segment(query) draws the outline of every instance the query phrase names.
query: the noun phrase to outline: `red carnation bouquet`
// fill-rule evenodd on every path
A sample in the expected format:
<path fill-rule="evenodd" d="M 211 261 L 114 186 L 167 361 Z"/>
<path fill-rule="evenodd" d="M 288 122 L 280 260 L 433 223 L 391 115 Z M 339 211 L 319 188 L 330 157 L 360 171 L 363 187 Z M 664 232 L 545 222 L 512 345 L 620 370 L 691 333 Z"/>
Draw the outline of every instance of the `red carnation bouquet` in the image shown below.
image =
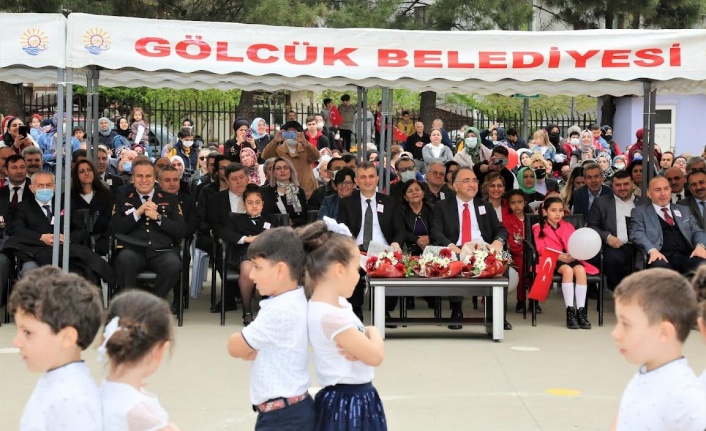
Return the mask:
<path fill-rule="evenodd" d="M 463 265 L 462 276 L 469 278 L 491 278 L 503 274 L 512 261 L 509 253 L 503 251 L 499 251 L 485 243 L 481 242 L 471 242 L 464 245 L 461 254 L 461 261 Z"/>
<path fill-rule="evenodd" d="M 368 257 L 365 265 L 365 269 L 368 275 L 373 278 L 399 278 L 411 276 L 412 272 L 408 265 L 409 259 L 399 251 L 384 251 L 378 254 Z"/>
<path fill-rule="evenodd" d="M 450 278 L 458 276 L 463 268 L 463 264 L 457 260 L 456 255 L 449 248 L 442 248 L 437 254 L 431 253 L 425 253 L 416 260 L 416 264 L 413 270 L 419 276 L 427 278 Z"/>

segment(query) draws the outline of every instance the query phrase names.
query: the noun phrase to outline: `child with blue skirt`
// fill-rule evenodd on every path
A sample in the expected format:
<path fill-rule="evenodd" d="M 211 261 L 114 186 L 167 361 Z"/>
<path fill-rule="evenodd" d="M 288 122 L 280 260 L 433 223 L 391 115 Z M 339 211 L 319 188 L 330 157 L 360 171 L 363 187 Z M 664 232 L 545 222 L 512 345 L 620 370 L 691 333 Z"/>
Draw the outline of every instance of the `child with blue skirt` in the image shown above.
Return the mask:
<path fill-rule="evenodd" d="M 355 314 L 346 298 L 351 296 L 359 279 L 360 254 L 348 228 L 325 216 L 323 220 L 302 228 L 301 233 L 306 253 L 306 282 L 312 293 L 308 306 L 308 329 L 317 377 L 322 388 L 315 397 L 316 424 L 314 429 L 324 431 L 380 431 L 387 430 L 387 423 L 381 399 L 372 383 L 374 367 L 380 365 L 384 358 L 384 344 L 380 332 L 373 326 L 365 327 Z"/>

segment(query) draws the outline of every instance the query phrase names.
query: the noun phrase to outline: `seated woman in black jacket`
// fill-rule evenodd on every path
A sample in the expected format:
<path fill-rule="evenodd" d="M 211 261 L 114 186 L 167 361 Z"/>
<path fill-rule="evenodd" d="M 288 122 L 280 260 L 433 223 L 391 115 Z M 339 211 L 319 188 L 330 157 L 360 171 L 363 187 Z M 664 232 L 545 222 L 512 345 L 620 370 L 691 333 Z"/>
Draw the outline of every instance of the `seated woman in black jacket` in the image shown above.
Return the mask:
<path fill-rule="evenodd" d="M 271 214 L 289 214 L 290 226 L 295 227 L 301 226 L 307 223 L 307 201 L 304 190 L 300 186 L 297 178 L 297 174 L 291 162 L 283 158 L 279 157 L 274 160 L 272 173 L 269 178 L 269 185 L 261 187 L 261 190 L 264 203 L 264 212 Z"/>
<path fill-rule="evenodd" d="M 72 218 L 80 219 L 88 213 L 88 220 L 92 223 L 87 227 L 95 240 L 95 252 L 102 256 L 108 254 L 109 244 L 109 233 L 112 210 L 112 199 L 109 191 L 99 177 L 92 162 L 86 159 L 81 159 L 75 163 L 72 174 L 71 206 Z M 89 242 L 85 246 L 92 247 Z"/>
<path fill-rule="evenodd" d="M 404 247 L 413 255 L 417 256 L 422 254 L 424 249 L 430 242 L 429 234 L 433 217 L 431 206 L 424 202 L 424 191 L 422 183 L 415 179 L 407 181 L 403 184 L 401 192 L 402 192 L 403 203 L 397 207 L 397 213 L 395 219 L 403 223 L 405 228 L 405 236 Z"/>

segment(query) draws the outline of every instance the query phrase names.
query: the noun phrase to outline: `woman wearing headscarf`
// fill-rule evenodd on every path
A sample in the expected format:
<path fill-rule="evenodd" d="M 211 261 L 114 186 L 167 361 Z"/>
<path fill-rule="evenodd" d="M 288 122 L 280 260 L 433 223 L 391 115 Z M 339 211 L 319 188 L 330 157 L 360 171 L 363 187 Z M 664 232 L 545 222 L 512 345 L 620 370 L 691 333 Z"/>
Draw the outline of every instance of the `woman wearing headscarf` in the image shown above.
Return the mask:
<path fill-rule="evenodd" d="M 262 118 L 259 117 L 254 119 L 250 126 L 252 132 L 252 136 L 255 142 L 257 149 L 256 151 L 258 155 L 263 151 L 266 145 L 270 142 L 271 138 L 270 134 L 268 133 L 268 129 L 266 121 Z"/>
<path fill-rule="evenodd" d="M 129 141 L 117 134 L 118 133 L 114 130 L 115 124 L 106 117 L 101 117 L 99 120 L 99 128 L 98 141 L 99 145 L 103 145 L 109 149 L 113 157 L 118 157 L 123 148 L 130 147 Z"/>
<path fill-rule="evenodd" d="M 239 154 L 242 148 L 249 147 L 257 152 L 258 150 L 254 138 L 250 129 L 250 123 L 244 118 L 236 118 L 233 124 L 233 127 L 235 134 L 234 138 L 226 141 L 224 145 L 224 154 L 234 160 L 239 160 L 240 156 Z"/>
<path fill-rule="evenodd" d="M 588 130 L 583 130 L 580 135 L 579 140 L 579 148 L 572 153 L 571 158 L 570 165 L 573 166 L 577 164 L 586 160 L 595 160 L 596 143 L 592 133 Z"/>
<path fill-rule="evenodd" d="M 24 126 L 24 124 L 22 120 L 16 117 L 12 117 L 6 124 L 7 130 L 3 136 L 3 140 L 5 145 L 13 149 L 16 154 L 20 154 L 24 148 L 31 146 L 38 146 L 32 137 L 28 130 L 25 135 L 20 135 L 19 131 L 19 127 Z"/>
<path fill-rule="evenodd" d="M 245 168 L 249 183 L 258 185 L 259 186 L 263 185 L 265 181 L 265 176 L 262 165 L 257 164 L 257 156 L 255 152 L 252 148 L 246 147 L 240 151 L 240 162 Z"/>
<path fill-rule="evenodd" d="M 461 166 L 471 167 L 476 164 L 482 161 L 488 160 L 490 151 L 481 142 L 479 129 L 472 127 L 468 127 L 463 142 L 462 146 L 455 155 L 453 160 L 457 162 Z"/>
<path fill-rule="evenodd" d="M 132 142 L 130 138 L 131 133 L 132 133 L 128 119 L 125 117 L 117 117 L 115 125 L 115 132 L 129 141 Z"/>
<path fill-rule="evenodd" d="M 534 202 L 539 202 L 543 201 L 545 196 L 536 190 L 535 185 L 537 180 L 535 172 L 531 168 L 523 167 L 518 170 L 517 179 L 518 179 L 519 187 L 525 194 L 527 197 L 527 201 L 530 205 Z"/>

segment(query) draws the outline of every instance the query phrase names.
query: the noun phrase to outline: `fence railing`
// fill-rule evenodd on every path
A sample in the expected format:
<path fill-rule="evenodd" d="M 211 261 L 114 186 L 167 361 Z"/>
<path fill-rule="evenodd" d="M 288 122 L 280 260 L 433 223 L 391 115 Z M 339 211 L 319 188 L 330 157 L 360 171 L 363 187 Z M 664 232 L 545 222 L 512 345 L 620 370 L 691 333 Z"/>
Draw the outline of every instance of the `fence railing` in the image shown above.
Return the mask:
<path fill-rule="evenodd" d="M 232 124 L 236 117 L 236 102 L 206 102 L 200 101 L 180 102 L 162 102 L 155 100 L 118 100 L 117 111 L 121 116 L 128 116 L 133 107 L 139 106 L 145 111 L 149 124 L 160 124 L 172 134 L 176 135 L 185 119 L 190 119 L 194 123 L 196 132 L 207 143 L 215 144 L 222 143 L 233 135 Z M 506 129 L 515 128 L 521 133 L 523 121 L 522 115 L 515 112 L 497 113 L 493 114 L 471 109 L 447 109 L 437 108 L 435 116 L 443 120 L 445 129 L 449 131 L 457 130 L 466 124 L 483 130 L 496 122 L 502 123 Z M 297 120 L 303 124 L 307 116 L 321 112 L 323 105 L 296 104 L 291 106 L 280 104 L 267 104 L 258 102 L 254 107 L 255 117 L 261 117 L 271 126 L 277 126 L 286 122 L 287 112 L 295 111 Z M 531 110 L 527 119 L 530 133 L 549 124 L 557 125 L 564 133 L 570 126 L 577 125 L 583 129 L 596 122 L 595 113 L 574 114 L 559 116 L 540 110 Z M 50 118 L 57 110 L 57 96 L 53 94 L 45 94 L 34 98 L 25 102 L 24 111 L 25 119 L 36 113 Z M 87 105 L 85 96 L 78 95 L 74 97 L 73 110 L 74 124 L 85 126 L 86 111 Z M 114 115 L 111 111 L 110 101 L 101 99 L 99 109 L 99 115 L 114 119 Z M 393 124 L 397 124 L 402 117 L 403 109 L 393 112 Z M 412 120 L 417 121 L 420 115 L 418 109 L 407 110 Z M 425 124 L 427 131 L 431 124 Z"/>

